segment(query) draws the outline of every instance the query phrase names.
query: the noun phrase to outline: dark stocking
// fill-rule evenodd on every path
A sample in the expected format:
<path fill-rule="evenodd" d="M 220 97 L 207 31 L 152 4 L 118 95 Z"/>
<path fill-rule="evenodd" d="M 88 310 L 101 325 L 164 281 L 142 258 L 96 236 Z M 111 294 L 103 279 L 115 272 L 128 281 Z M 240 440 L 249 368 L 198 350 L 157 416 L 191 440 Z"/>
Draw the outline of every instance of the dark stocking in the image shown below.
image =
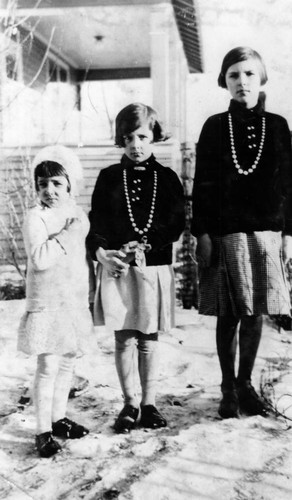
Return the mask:
<path fill-rule="evenodd" d="M 251 381 L 251 376 L 259 346 L 262 330 L 262 322 L 263 324 L 262 316 L 245 316 L 241 319 L 241 323 L 239 331 L 239 350 L 240 354 L 239 361 L 239 368 L 237 381 L 238 385 L 244 385 Z"/>
<path fill-rule="evenodd" d="M 236 334 L 236 330 L 239 320 L 232 316 L 219 316 L 217 320 L 216 333 L 217 350 L 222 374 L 222 390 L 233 390 L 235 383 L 235 360 L 237 343 Z"/>

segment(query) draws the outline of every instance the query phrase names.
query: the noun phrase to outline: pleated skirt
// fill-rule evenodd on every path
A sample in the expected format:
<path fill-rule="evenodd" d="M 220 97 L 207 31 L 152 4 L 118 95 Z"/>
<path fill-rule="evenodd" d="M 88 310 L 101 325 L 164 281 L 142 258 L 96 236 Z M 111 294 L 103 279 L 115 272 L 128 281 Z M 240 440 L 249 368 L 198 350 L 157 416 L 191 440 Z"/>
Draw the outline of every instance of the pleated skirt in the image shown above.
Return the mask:
<path fill-rule="evenodd" d="M 220 237 L 212 238 L 213 248 L 210 268 L 199 268 L 199 310 L 200 314 L 220 316 L 232 315 L 240 318 L 245 315 L 290 315 L 291 309 L 289 289 L 282 258 L 282 240 L 281 233 L 270 231 L 247 233 L 235 233 Z"/>
<path fill-rule="evenodd" d="M 149 334 L 161 331 L 169 331 L 174 325 L 175 294 L 174 275 L 173 269 L 171 265 L 151 266 L 145 267 L 142 273 L 136 266 L 130 266 L 126 273 L 121 275 L 118 279 L 111 276 L 100 263 L 97 268 L 97 283 L 94 308 L 94 321 L 95 325 L 100 325 L 105 324 L 108 329 L 113 331 L 126 330 L 137 330 L 145 334 Z"/>

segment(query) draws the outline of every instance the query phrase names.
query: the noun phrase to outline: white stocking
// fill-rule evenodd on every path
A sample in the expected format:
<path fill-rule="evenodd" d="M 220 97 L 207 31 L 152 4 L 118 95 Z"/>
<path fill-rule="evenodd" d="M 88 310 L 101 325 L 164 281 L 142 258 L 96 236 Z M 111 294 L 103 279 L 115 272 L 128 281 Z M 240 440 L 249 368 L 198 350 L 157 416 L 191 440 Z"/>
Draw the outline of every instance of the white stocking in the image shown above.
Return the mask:
<path fill-rule="evenodd" d="M 138 340 L 138 364 L 142 393 L 141 405 L 155 405 L 155 400 L 157 387 L 159 355 L 159 345 L 157 339 L 158 338 L 152 339 L 155 334 L 149 335 L 148 336 L 141 334 Z"/>
<path fill-rule="evenodd" d="M 34 395 L 33 399 L 36 411 L 36 433 L 39 434 L 51 431 L 52 413 L 52 406 L 55 382 L 55 380 L 59 366 L 59 356 L 51 354 L 40 354 L 37 359 L 37 367 L 34 386 Z"/>
<path fill-rule="evenodd" d="M 75 359 L 74 355 L 67 354 L 61 357 L 59 365 L 59 370 L 56 377 L 55 382 L 53 401 L 52 408 L 52 422 L 56 422 L 60 419 L 65 418 L 69 392 L 72 381 Z"/>
<path fill-rule="evenodd" d="M 39 434 L 51 431 L 51 424 L 64 417 L 66 413 L 66 409 L 75 360 L 75 356 L 69 354 L 62 356 L 51 354 L 42 354 L 38 356 L 34 387 L 34 402 L 36 410 L 36 433 Z"/>

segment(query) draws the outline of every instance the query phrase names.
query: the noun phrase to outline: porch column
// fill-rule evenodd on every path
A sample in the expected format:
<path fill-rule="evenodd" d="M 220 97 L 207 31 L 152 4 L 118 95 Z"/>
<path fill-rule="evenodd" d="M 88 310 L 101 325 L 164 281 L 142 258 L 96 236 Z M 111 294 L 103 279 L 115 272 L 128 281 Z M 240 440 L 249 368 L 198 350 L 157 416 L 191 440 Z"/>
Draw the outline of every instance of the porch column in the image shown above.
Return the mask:
<path fill-rule="evenodd" d="M 174 139 L 181 143 L 186 141 L 186 89 L 188 74 L 188 66 L 182 43 L 171 4 L 160 4 L 152 7 L 151 16 L 150 41 L 151 45 L 151 76 L 153 84 L 153 107 L 158 111 L 159 115 L 164 122 L 167 130 L 171 132 Z"/>
<path fill-rule="evenodd" d="M 180 65 L 180 61 L 179 61 L 181 54 L 180 55 L 181 42 L 174 17 L 172 16 L 171 20 L 170 33 L 170 54 L 169 77 L 169 85 L 170 87 L 169 98 L 170 128 L 173 138 L 180 142 L 180 119 L 179 121 L 180 113 L 180 86 L 184 84 L 184 82 L 180 82 L 180 74 L 179 69 Z"/>
<path fill-rule="evenodd" d="M 187 82 L 189 73 L 188 64 L 184 52 L 183 47 L 181 42 L 181 48 L 179 60 L 179 76 L 178 76 L 180 83 L 178 91 L 179 95 L 179 113 L 180 135 L 180 143 L 184 143 L 188 139 L 187 128 Z"/>
<path fill-rule="evenodd" d="M 151 57 L 151 61 L 150 65 L 151 69 L 151 76 L 153 84 L 153 106 L 157 111 L 159 116 L 164 123 L 167 130 L 170 130 L 170 84 L 169 80 L 170 66 L 170 20 L 173 13 L 172 6 L 169 4 L 159 4 L 152 7 L 150 23 L 150 35 Z"/>

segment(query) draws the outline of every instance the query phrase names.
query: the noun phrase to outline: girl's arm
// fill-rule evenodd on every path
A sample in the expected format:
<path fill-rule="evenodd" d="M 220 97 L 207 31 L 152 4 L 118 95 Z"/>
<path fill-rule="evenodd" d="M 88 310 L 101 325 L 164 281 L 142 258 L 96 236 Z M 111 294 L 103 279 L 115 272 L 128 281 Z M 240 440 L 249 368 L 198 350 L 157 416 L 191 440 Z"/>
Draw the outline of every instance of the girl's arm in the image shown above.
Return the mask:
<path fill-rule="evenodd" d="M 92 197 L 91 206 L 91 210 L 89 214 L 90 226 L 90 230 L 86 240 L 86 244 L 90 255 L 92 259 L 101 263 L 109 273 L 116 277 L 127 270 L 126 269 L 130 266 L 126 263 L 121 260 L 126 257 L 126 254 L 119 250 L 114 250 L 108 249 L 108 241 L 107 237 L 108 233 L 111 229 L 111 225 L 108 221 L 110 211 L 109 200 L 109 192 L 113 188 L 107 181 L 106 173 L 101 170 L 96 182 Z"/>
<path fill-rule="evenodd" d="M 196 255 L 199 263 L 201 267 L 209 267 L 211 262 L 212 248 L 212 241 L 209 235 L 208 234 L 205 234 L 197 236 L 197 240 Z"/>
<path fill-rule="evenodd" d="M 276 134 L 276 146 L 278 159 L 280 167 L 282 190 L 282 192 L 285 198 L 285 222 L 284 235 L 292 236 L 292 161 L 291 138 L 291 134 L 287 123 L 285 119 L 281 117 L 281 121 Z"/>
<path fill-rule="evenodd" d="M 66 251 L 67 245 L 72 244 L 72 237 L 76 231 L 80 231 L 81 227 L 81 222 L 77 219 L 72 219 L 66 223 L 66 226 L 57 234 L 51 237 L 48 236 L 47 230 L 44 222 L 38 213 L 29 213 L 24 222 L 23 231 L 24 242 L 27 255 L 31 262 L 34 269 L 40 271 L 46 270 L 55 264 L 56 261 L 62 256 L 67 253 Z"/>
<path fill-rule="evenodd" d="M 221 115 L 208 118 L 202 129 L 197 146 L 196 157 L 196 168 L 193 188 L 192 199 L 193 216 L 191 230 L 192 234 L 197 237 L 206 234 L 212 234 L 212 227 L 217 218 L 220 217 L 219 200 L 220 167 L 221 161 L 220 154 L 221 148 L 220 144 L 221 128 Z"/>
<path fill-rule="evenodd" d="M 89 214 L 90 230 L 86 240 L 87 247 L 93 260 L 97 260 L 96 253 L 97 249 L 100 247 L 107 249 L 108 248 L 107 233 L 108 231 L 107 224 L 110 208 L 108 205 L 108 199 L 109 187 L 106 181 L 106 177 L 102 170 L 98 176 L 92 196 L 91 206 L 91 210 Z"/>
<path fill-rule="evenodd" d="M 123 258 L 126 257 L 126 254 L 119 250 L 106 250 L 100 246 L 96 252 L 96 256 L 97 260 L 101 263 L 110 274 L 116 277 L 120 276 L 121 273 L 126 272 L 129 266 L 130 265 L 122 261 Z"/>
<path fill-rule="evenodd" d="M 59 233 L 54 235 L 54 238 L 57 240 L 64 250 L 65 254 L 69 253 L 70 249 L 75 244 L 76 240 L 84 239 L 84 243 L 89 230 L 89 222 L 88 217 L 85 213 L 81 208 L 77 206 L 73 218 L 67 218 L 66 223 L 63 229 Z"/>
<path fill-rule="evenodd" d="M 282 253 L 284 264 L 288 264 L 292 259 L 292 161 L 291 138 L 290 131 L 286 120 L 282 118 L 281 123 L 282 127 L 279 134 L 279 139 L 277 142 L 277 146 L 279 149 L 277 153 L 280 161 L 280 165 L 282 188 L 286 198 L 285 205 L 285 227 L 282 240 Z"/>

